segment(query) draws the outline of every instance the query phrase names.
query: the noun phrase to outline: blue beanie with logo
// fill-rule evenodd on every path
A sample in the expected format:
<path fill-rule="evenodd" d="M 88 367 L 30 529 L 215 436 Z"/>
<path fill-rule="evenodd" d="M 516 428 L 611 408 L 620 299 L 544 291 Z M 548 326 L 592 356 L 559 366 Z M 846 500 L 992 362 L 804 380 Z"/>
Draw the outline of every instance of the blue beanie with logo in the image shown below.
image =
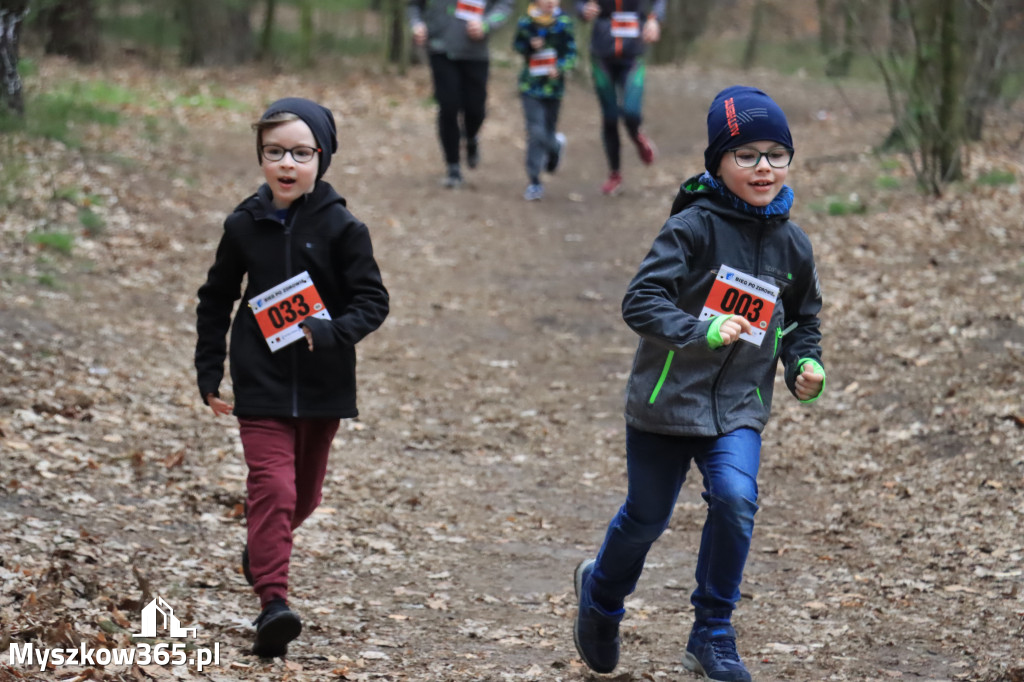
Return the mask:
<path fill-rule="evenodd" d="M 309 127 L 320 150 L 320 158 L 317 179 L 321 178 L 329 167 L 332 154 L 337 151 L 338 146 L 335 121 L 332 112 L 327 108 L 317 103 L 307 99 L 295 97 L 290 97 L 277 100 L 271 104 L 261 117 L 261 121 L 280 113 L 291 113 L 297 116 Z"/>
<path fill-rule="evenodd" d="M 710 106 L 707 117 L 708 145 L 704 153 L 706 169 L 715 177 L 718 173 L 718 167 L 724 154 L 729 150 L 737 148 L 749 143 L 766 140 L 776 142 L 790 149 L 793 145 L 787 120 L 781 108 L 763 91 L 747 86 L 731 86 L 718 93 Z"/>

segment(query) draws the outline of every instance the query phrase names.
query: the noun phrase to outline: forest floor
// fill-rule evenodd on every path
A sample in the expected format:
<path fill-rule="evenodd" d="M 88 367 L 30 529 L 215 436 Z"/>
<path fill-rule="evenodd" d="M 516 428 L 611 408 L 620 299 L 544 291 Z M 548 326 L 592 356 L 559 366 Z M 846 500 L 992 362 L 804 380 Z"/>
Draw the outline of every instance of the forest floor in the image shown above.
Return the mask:
<path fill-rule="evenodd" d="M 77 124 L 77 146 L 7 134 L 0 141 L 0 481 L 0 680 L 209 680 L 562 681 L 591 679 L 572 647 L 573 567 L 594 554 L 625 492 L 622 396 L 636 341 L 618 313 L 623 291 L 665 218 L 679 183 L 702 167 L 706 106 L 718 89 L 739 82 L 765 88 L 788 113 L 798 152 L 789 178 L 797 198 L 793 216 L 812 238 L 826 302 L 823 319 L 828 395 L 809 407 L 777 389 L 774 418 L 765 431 L 757 525 L 736 620 L 740 651 L 757 681 L 884 680 L 1007 682 L 1024 681 L 1024 310 L 1022 110 L 995 112 L 990 136 L 966 160 L 967 179 L 938 200 L 918 194 L 905 159 L 872 153 L 892 123 L 883 90 L 868 84 L 832 84 L 766 72 L 731 73 L 693 65 L 649 69 L 645 127 L 661 149 L 657 164 L 646 168 L 625 148 L 625 192 L 610 199 L 597 191 L 606 174 L 595 100 L 585 79 L 572 82 L 561 114 L 569 153 L 542 202 L 524 203 L 523 125 L 511 67 L 494 67 L 481 164 L 459 191 L 443 190 L 428 72 L 421 67 L 402 78 L 358 68 L 289 77 L 256 70 L 165 72 L 130 65 L 90 69 L 42 60 L 35 87 L 115 95 L 119 125 Z M 288 94 L 316 98 L 335 110 L 341 147 L 327 176 L 369 227 L 393 305 L 387 322 L 359 345 L 360 418 L 345 422 L 336 439 L 322 507 L 295 536 L 290 598 L 306 627 L 285 660 L 261 661 L 248 654 L 257 602 L 239 571 L 245 469 L 233 420 L 215 417 L 199 400 L 192 370 L 195 294 L 213 257 L 224 215 L 262 181 L 248 125 L 272 99 Z M 623 623 L 622 656 L 615 681 L 696 679 L 679 664 L 692 617 L 688 599 L 703 516 L 699 475 L 685 484 L 671 527 L 655 545 Z M 219 647 L 220 662 L 200 672 L 189 666 L 60 666 L 40 669 L 10 661 L 9 647 L 131 647 L 143 606 L 159 594 L 184 626 L 198 626 L 197 647 Z M 1016 181 L 991 183 L 995 171 L 1014 173 Z"/>

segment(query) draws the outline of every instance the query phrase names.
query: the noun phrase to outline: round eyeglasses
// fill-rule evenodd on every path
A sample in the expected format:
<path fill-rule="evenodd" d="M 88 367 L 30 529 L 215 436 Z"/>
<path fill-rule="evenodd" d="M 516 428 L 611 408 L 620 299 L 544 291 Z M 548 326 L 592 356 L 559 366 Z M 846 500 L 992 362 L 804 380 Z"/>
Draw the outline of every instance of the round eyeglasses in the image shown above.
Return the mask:
<path fill-rule="evenodd" d="M 766 159 L 771 167 L 779 169 L 789 166 L 793 157 L 793 150 L 785 147 L 776 147 L 765 152 L 749 147 L 743 147 L 730 150 L 737 165 L 742 168 L 754 168 L 759 165 L 762 158 Z"/>
<path fill-rule="evenodd" d="M 304 164 L 312 161 L 321 150 L 310 146 L 299 146 L 288 149 L 277 145 L 264 145 L 260 148 L 263 158 L 274 163 L 284 158 L 285 153 L 289 153 L 296 163 Z"/>

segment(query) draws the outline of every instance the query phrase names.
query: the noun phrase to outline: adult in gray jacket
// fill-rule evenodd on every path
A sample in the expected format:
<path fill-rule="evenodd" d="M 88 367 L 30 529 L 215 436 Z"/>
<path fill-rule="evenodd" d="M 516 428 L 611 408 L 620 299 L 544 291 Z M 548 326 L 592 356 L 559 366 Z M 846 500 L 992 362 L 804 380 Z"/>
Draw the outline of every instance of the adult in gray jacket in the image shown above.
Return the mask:
<path fill-rule="evenodd" d="M 486 115 L 486 101 L 489 66 L 489 35 L 507 20 L 512 10 L 512 0 L 408 0 L 407 13 L 415 43 L 427 48 L 433 80 L 435 98 L 438 103 L 438 132 L 447 168 L 444 185 L 450 188 L 459 187 L 463 182 L 460 161 L 460 147 L 462 138 L 466 140 L 466 162 L 471 169 L 479 164 L 479 132 Z"/>
<path fill-rule="evenodd" d="M 778 360 L 784 364 L 786 385 L 801 402 L 815 401 L 824 388 L 825 374 L 821 362 L 819 314 L 822 304 L 810 240 L 788 217 L 794 194 L 784 182 L 794 153 L 784 112 L 763 91 L 736 85 L 719 93 L 709 109 L 706 172 L 683 183 L 667 220 L 627 290 L 622 307 L 624 320 L 641 337 L 627 388 L 626 415 L 627 498 L 610 524 L 597 558 L 581 562 L 574 573 L 579 607 L 573 635 L 582 660 L 592 669 L 605 674 L 616 667 L 624 600 L 637 586 L 647 552 L 667 526 L 692 461 L 702 474 L 707 513 L 696 562 L 696 586 L 690 598 L 695 614 L 682 664 L 710 681 L 749 682 L 752 678 L 738 655 L 731 618 L 740 596 L 740 585 L 754 530 L 762 430 L 768 421 Z"/>

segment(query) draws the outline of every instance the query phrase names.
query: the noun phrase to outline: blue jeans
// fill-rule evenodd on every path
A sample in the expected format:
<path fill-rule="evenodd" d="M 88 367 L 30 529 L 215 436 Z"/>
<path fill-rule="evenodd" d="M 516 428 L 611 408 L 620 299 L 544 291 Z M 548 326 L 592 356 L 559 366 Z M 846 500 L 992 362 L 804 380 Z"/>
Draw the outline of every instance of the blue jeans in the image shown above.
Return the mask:
<path fill-rule="evenodd" d="M 648 550 L 667 527 L 691 462 L 695 462 L 703 477 L 704 491 L 702 495 L 708 506 L 696 566 L 696 587 L 691 597 L 699 621 L 728 622 L 740 595 L 739 587 L 750 546 L 757 504 L 757 474 L 759 469 L 761 438 L 759 433 L 751 429 L 742 429 L 717 437 L 684 437 L 656 434 L 627 427 L 626 437 L 627 453 L 628 491 L 626 500 L 610 524 L 590 581 L 591 597 L 606 610 L 613 611 L 622 608 L 625 597 L 633 592 L 639 579 Z"/>
<path fill-rule="evenodd" d="M 523 106 L 527 137 L 527 146 L 525 166 L 527 175 L 531 184 L 539 184 L 541 172 L 547 162 L 549 155 L 559 153 L 556 135 L 561 100 L 553 98 L 539 98 L 523 93 L 521 97 Z"/>

